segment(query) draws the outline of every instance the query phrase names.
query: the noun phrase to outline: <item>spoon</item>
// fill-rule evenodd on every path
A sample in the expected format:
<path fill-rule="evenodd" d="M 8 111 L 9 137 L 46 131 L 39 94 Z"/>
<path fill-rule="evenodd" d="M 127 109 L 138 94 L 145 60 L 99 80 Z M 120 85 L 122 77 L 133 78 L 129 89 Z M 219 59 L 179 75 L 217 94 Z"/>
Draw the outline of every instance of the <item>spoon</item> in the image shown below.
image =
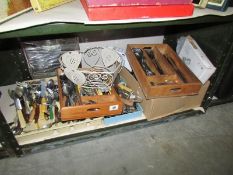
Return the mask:
<path fill-rule="evenodd" d="M 19 97 L 22 97 L 23 95 L 24 90 L 22 86 L 16 86 L 15 90 L 15 94 Z"/>
<path fill-rule="evenodd" d="M 51 89 L 52 91 L 54 89 L 55 85 L 54 80 L 53 79 L 49 79 L 47 83 L 47 88 Z"/>
<path fill-rule="evenodd" d="M 67 83 L 63 83 L 62 90 L 63 88 L 63 93 L 67 98 L 66 103 L 65 101 L 66 106 L 73 106 L 74 104 L 74 103 L 71 97 L 70 96 L 70 87 Z"/>

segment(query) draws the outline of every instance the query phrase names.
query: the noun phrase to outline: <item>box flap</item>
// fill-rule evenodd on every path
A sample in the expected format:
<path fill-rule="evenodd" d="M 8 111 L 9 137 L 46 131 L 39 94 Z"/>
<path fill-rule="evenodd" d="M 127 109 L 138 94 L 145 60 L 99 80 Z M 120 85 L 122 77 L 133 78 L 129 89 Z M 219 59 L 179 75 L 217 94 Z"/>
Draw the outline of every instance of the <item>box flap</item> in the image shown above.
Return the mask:
<path fill-rule="evenodd" d="M 140 96 L 144 101 L 145 97 L 143 94 L 141 87 L 140 87 L 138 82 L 134 77 L 133 75 L 129 73 L 129 72 L 126 68 L 122 68 L 122 69 L 120 73 L 120 74 L 124 79 L 127 83 L 127 86 L 133 90 L 136 94 L 136 95 Z"/>

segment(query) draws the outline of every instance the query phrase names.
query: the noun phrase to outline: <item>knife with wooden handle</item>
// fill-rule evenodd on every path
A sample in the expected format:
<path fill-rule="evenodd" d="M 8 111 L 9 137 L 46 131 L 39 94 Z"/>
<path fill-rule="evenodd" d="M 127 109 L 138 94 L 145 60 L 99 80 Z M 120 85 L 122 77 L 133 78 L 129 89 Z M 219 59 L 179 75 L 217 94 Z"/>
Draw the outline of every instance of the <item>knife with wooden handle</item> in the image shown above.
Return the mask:
<path fill-rule="evenodd" d="M 35 123 L 37 123 L 39 119 L 40 111 L 40 109 L 39 104 L 36 104 L 34 117 L 35 121 Z"/>
<path fill-rule="evenodd" d="M 45 117 L 44 113 L 47 112 L 47 108 L 46 101 L 47 103 L 46 98 L 46 85 L 45 81 L 41 81 L 40 85 L 41 91 L 40 95 L 41 99 L 40 108 L 40 114 L 39 121 L 40 119 L 44 120 L 45 118 Z"/>
<path fill-rule="evenodd" d="M 26 126 L 26 122 L 24 118 L 21 110 L 17 109 L 17 114 L 20 124 L 21 128 L 25 128 Z"/>
<path fill-rule="evenodd" d="M 34 120 L 35 116 L 36 108 L 36 104 L 33 104 L 33 108 L 29 116 L 29 122 L 32 122 Z"/>
<path fill-rule="evenodd" d="M 19 98 L 15 98 L 15 103 L 17 114 L 20 124 L 21 128 L 25 128 L 26 126 L 26 122 L 22 113 L 22 106 L 20 101 Z"/>

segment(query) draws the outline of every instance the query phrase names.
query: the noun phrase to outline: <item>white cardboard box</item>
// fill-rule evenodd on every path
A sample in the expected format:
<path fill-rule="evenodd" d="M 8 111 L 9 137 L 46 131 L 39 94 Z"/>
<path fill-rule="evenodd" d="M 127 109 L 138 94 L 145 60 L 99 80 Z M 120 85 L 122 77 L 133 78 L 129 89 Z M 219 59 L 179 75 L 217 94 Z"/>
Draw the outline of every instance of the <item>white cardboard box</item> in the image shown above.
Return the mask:
<path fill-rule="evenodd" d="M 201 49 L 194 39 L 190 36 L 187 36 L 185 39 L 184 43 L 178 53 L 179 56 L 182 60 L 203 84 L 208 80 L 215 71 L 216 69 L 205 54 Z"/>

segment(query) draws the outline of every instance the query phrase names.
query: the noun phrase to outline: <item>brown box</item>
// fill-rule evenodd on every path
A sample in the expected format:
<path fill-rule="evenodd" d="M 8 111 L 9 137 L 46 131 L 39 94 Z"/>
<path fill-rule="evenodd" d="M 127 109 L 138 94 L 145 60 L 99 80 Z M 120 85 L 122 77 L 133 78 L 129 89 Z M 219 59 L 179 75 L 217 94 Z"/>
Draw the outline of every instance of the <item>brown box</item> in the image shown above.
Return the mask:
<path fill-rule="evenodd" d="M 60 106 L 61 120 L 64 121 L 73 120 L 89 118 L 108 116 L 121 114 L 123 109 L 123 104 L 120 98 L 116 92 L 114 88 L 112 88 L 111 92 L 112 93 L 108 95 L 88 96 L 81 96 L 81 101 L 84 103 L 81 105 L 77 104 L 74 106 L 65 106 L 66 97 L 62 93 L 62 89 L 61 82 L 59 76 L 62 70 L 58 70 L 58 77 L 59 97 Z M 96 102 L 93 104 L 87 104 L 90 100 Z"/>
<path fill-rule="evenodd" d="M 168 44 L 135 44 L 130 44 L 127 48 L 127 56 L 130 63 L 137 79 L 147 99 L 162 97 L 180 96 L 189 95 L 193 95 L 198 93 L 201 87 L 201 83 L 198 79 L 186 66 L 178 56 L 171 48 Z M 147 74 L 140 63 L 139 59 L 131 49 L 135 49 L 139 50 L 138 55 L 143 55 L 144 67 L 148 67 L 150 71 L 150 74 Z M 152 55 L 151 56 L 147 53 L 148 49 Z"/>
<path fill-rule="evenodd" d="M 123 70 L 119 73 L 124 79 L 127 83 L 128 86 L 136 92 L 143 100 L 141 104 L 143 108 L 143 112 L 148 120 L 152 120 L 164 117 L 173 114 L 193 109 L 200 107 L 203 99 L 209 86 L 210 82 L 208 81 L 203 85 L 202 85 L 200 90 L 198 94 L 194 95 L 185 96 L 173 97 L 156 98 L 152 99 L 146 99 L 138 82 L 126 69 L 121 69 Z"/>

